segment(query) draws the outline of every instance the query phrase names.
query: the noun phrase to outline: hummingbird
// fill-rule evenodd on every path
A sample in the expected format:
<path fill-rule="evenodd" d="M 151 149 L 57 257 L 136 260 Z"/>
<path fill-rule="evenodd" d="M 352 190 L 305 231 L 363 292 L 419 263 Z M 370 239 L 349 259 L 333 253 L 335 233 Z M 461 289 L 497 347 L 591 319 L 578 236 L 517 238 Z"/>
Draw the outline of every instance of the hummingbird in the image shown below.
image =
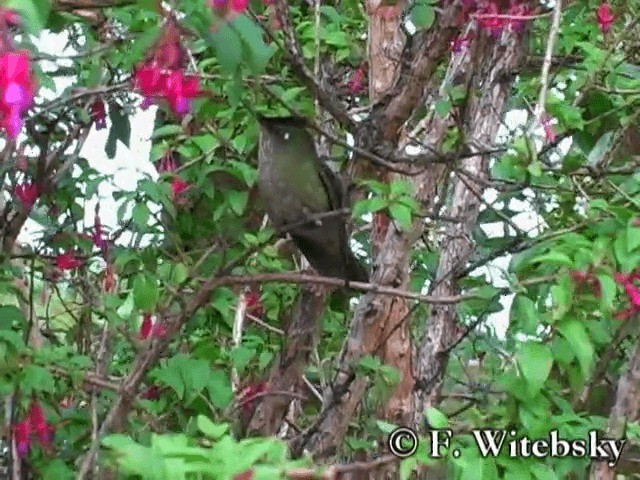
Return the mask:
<path fill-rule="evenodd" d="M 369 278 L 368 272 L 355 256 L 349 247 L 349 238 L 345 216 L 338 211 L 347 207 L 344 185 L 330 166 L 319 157 L 312 136 L 306 128 L 306 120 L 295 117 L 259 117 L 260 133 L 258 159 L 259 163 L 258 190 L 271 220 L 277 229 L 288 232 L 294 243 L 315 270 L 322 275 L 353 281 L 368 282 Z"/>

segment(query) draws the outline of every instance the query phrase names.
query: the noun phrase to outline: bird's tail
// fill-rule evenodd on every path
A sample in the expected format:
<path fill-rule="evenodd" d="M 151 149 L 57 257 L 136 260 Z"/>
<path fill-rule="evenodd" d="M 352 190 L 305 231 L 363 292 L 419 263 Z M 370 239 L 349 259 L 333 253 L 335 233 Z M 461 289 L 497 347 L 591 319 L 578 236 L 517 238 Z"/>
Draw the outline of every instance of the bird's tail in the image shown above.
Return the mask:
<path fill-rule="evenodd" d="M 362 263 L 350 252 L 346 259 L 347 261 L 347 274 L 350 281 L 355 281 L 359 282 L 368 283 L 369 281 L 369 273 Z"/>

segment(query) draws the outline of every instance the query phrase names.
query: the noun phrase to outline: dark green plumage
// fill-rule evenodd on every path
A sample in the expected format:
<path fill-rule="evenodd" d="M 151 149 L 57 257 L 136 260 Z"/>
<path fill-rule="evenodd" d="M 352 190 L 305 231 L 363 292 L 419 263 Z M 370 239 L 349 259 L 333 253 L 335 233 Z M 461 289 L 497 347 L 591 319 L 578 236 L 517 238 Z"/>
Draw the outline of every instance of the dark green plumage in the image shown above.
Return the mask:
<path fill-rule="evenodd" d="M 271 220 L 278 229 L 291 224 L 292 228 L 284 228 L 291 236 L 295 244 L 313 267 L 322 275 L 363 282 L 368 282 L 368 273 L 356 258 L 350 248 L 345 215 L 335 215 L 310 221 L 308 217 L 341 209 L 346 206 L 343 184 L 326 163 L 320 160 L 315 148 L 312 135 L 306 130 L 304 120 L 293 117 L 280 117 L 272 118 L 260 117 L 259 168 L 259 191 Z"/>

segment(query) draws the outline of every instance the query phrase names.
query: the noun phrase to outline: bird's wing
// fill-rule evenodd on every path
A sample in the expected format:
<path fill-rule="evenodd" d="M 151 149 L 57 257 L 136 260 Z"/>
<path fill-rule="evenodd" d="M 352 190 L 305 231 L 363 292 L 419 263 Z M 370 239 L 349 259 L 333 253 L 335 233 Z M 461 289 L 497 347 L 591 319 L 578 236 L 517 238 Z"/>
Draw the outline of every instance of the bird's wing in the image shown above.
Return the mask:
<path fill-rule="evenodd" d="M 330 210 L 337 210 L 345 207 L 345 197 L 344 186 L 337 174 L 332 170 L 326 162 L 318 160 L 319 169 L 318 169 L 321 180 L 324 185 L 329 197 Z"/>
<path fill-rule="evenodd" d="M 319 160 L 319 171 L 320 177 L 324 185 L 329 197 L 330 210 L 336 210 L 341 209 L 347 206 L 345 201 L 346 197 L 343 184 L 338 176 L 329 166 L 326 162 Z M 340 248 L 342 259 L 346 269 L 349 262 L 349 258 L 352 254 L 349 244 L 349 236 L 347 232 L 347 222 L 343 215 L 338 216 L 328 223 L 339 225 L 338 231 Z"/>

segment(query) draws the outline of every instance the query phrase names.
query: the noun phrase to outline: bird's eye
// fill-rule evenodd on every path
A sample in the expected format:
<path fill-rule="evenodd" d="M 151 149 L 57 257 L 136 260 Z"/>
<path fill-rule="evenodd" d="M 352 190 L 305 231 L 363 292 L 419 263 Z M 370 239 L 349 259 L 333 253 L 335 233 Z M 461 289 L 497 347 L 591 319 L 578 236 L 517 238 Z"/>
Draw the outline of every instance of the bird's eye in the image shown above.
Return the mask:
<path fill-rule="evenodd" d="M 288 140 L 290 136 L 289 133 L 284 133 L 284 140 Z"/>

